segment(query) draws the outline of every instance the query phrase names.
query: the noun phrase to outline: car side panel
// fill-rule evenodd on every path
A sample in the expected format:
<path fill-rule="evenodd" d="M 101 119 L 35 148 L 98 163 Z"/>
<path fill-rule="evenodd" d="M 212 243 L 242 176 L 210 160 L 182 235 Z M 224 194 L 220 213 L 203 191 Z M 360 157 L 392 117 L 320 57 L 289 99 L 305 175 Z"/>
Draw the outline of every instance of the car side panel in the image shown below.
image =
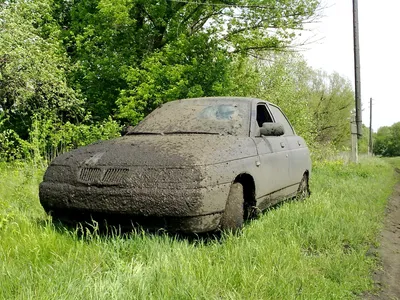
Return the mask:
<path fill-rule="evenodd" d="M 257 182 L 258 190 L 257 197 L 261 197 L 278 190 L 282 189 L 288 185 L 289 174 L 288 145 L 285 137 L 260 137 L 254 139 L 256 143 L 260 158 L 259 175 L 257 178 Z"/>
<path fill-rule="evenodd" d="M 298 186 L 305 172 L 308 171 L 310 176 L 311 166 L 310 153 L 305 142 L 303 138 L 296 136 L 287 136 L 288 145 L 290 150 L 289 162 L 290 178 L 292 184 L 296 184 Z"/>
<path fill-rule="evenodd" d="M 274 117 L 269 108 L 269 103 L 264 101 L 253 101 L 253 105 L 251 117 L 251 134 L 256 145 L 260 159 L 260 165 L 254 177 L 256 182 L 256 194 L 257 202 L 260 207 L 266 207 L 280 199 L 291 194 L 289 190 L 291 183 L 289 173 L 289 158 L 290 152 L 287 141 L 285 136 L 260 136 L 260 130 L 256 118 L 256 109 L 257 105 L 264 102 L 267 106 L 267 108 L 273 119 Z"/>
<path fill-rule="evenodd" d="M 208 188 L 204 192 L 213 191 L 214 187 L 218 187 L 219 191 L 214 193 L 215 197 L 211 198 L 204 194 L 203 201 L 204 204 L 201 210 L 210 211 L 223 211 L 225 208 L 226 202 L 228 198 L 229 190 L 231 185 L 239 174 L 250 174 L 256 181 L 259 176 L 260 170 L 257 164 L 259 160 L 258 154 L 253 156 L 247 157 L 242 159 L 234 160 L 217 164 L 209 165 L 203 167 L 203 171 L 205 175 L 201 185 Z M 267 186 L 270 183 L 266 183 Z M 256 188 L 256 194 L 257 192 L 257 186 Z"/>

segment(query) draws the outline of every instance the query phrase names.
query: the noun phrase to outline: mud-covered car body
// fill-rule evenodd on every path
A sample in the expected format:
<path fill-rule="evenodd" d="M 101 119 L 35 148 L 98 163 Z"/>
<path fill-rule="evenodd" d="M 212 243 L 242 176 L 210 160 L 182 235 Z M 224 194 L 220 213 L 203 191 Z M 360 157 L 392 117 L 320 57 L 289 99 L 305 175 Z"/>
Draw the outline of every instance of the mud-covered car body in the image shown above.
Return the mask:
<path fill-rule="evenodd" d="M 106 215 L 128 218 L 130 222 L 147 221 L 147 226 L 162 227 L 180 231 L 201 232 L 214 230 L 219 227 L 232 183 L 239 182 L 243 185 L 244 211 L 249 215 L 253 209 L 262 210 L 284 198 L 294 196 L 298 192 L 303 178 L 310 178 L 311 163 L 308 149 L 303 139 L 296 135 L 289 122 L 277 106 L 259 99 L 227 97 L 178 100 L 167 103 L 154 111 L 123 137 L 95 143 L 58 156 L 49 166 L 40 187 L 40 201 L 46 211 L 62 219 L 79 219 L 83 216 Z M 265 123 L 275 124 L 269 132 L 262 129 Z M 283 126 L 285 134 L 273 132 Z"/>

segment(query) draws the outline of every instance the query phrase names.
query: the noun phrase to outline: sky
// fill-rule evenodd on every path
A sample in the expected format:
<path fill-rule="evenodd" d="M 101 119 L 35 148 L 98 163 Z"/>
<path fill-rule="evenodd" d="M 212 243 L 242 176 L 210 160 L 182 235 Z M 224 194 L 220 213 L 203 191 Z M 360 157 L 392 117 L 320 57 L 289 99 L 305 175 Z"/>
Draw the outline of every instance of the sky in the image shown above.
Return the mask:
<path fill-rule="evenodd" d="M 372 126 L 374 131 L 383 126 L 389 126 L 400 121 L 400 95 L 399 91 L 400 83 L 400 24 L 398 17 L 400 10 L 400 0 L 359 0 L 360 59 L 361 65 L 361 94 L 363 111 L 362 118 L 364 124 L 369 126 L 369 99 L 373 98 L 373 109 Z M 336 72 L 352 81 L 354 88 L 354 65 L 352 0 L 322 0 L 323 9 L 321 19 L 307 28 L 311 31 L 307 34 L 315 41 L 303 47 L 302 53 L 312 67 L 330 72 Z"/>

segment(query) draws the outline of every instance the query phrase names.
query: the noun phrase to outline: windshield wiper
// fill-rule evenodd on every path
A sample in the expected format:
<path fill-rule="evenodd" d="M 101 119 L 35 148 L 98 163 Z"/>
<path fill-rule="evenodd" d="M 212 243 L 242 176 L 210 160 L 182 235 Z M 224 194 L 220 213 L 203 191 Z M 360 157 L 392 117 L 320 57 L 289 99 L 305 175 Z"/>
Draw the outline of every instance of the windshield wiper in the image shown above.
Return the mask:
<path fill-rule="evenodd" d="M 215 132 L 197 131 L 178 131 L 160 132 L 137 132 L 133 131 L 125 134 L 126 135 L 164 135 L 183 134 L 198 134 L 217 135 L 222 135 L 219 133 Z"/>
<path fill-rule="evenodd" d="M 216 135 L 220 135 L 220 133 L 214 132 L 198 131 L 171 131 L 169 132 L 164 132 L 164 134 L 201 134 Z"/>
<path fill-rule="evenodd" d="M 163 133 L 157 132 L 138 132 L 132 131 L 125 134 L 128 135 L 163 135 Z"/>

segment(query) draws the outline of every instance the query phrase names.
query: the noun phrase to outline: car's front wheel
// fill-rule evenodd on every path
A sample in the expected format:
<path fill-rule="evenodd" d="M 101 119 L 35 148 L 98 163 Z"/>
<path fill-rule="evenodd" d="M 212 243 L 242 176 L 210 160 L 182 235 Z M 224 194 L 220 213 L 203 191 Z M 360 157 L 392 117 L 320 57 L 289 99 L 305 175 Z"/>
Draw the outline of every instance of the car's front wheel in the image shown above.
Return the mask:
<path fill-rule="evenodd" d="M 243 226 L 244 218 L 244 200 L 243 185 L 237 182 L 232 184 L 230 190 L 227 201 L 224 213 L 221 219 L 220 226 L 221 230 L 230 230 L 234 231 L 239 229 Z"/>
<path fill-rule="evenodd" d="M 304 174 L 302 179 L 299 185 L 296 198 L 299 200 L 304 200 L 310 196 L 309 182 L 308 175 L 306 174 Z"/>

